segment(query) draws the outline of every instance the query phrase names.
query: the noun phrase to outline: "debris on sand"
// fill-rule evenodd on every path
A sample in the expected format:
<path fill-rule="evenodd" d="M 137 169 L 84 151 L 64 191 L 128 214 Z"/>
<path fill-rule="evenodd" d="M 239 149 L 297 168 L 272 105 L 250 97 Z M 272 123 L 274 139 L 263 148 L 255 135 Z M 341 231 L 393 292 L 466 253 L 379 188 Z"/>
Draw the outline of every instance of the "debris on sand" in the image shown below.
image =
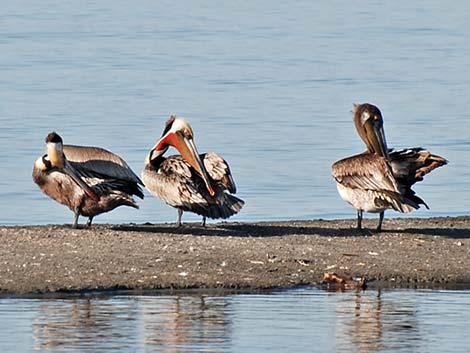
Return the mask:
<path fill-rule="evenodd" d="M 367 285 L 366 284 L 367 280 L 363 277 L 359 277 L 347 279 L 343 278 L 339 276 L 335 273 L 324 273 L 323 281 L 328 285 L 328 289 L 339 290 L 358 290 L 365 289 Z"/>

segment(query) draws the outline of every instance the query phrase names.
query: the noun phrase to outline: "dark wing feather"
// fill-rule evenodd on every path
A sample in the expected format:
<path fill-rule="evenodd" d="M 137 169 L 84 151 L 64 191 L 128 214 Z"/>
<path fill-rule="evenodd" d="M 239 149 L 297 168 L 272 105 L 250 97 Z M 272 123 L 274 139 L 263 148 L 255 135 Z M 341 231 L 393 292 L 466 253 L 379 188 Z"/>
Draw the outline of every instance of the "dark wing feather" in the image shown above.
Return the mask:
<path fill-rule="evenodd" d="M 142 181 L 140 179 L 132 170 L 126 162 L 122 158 L 115 154 L 102 148 L 85 146 L 65 145 L 64 144 L 63 149 L 66 158 L 70 161 L 80 165 L 80 169 L 112 178 L 125 180 L 143 185 Z"/>
<path fill-rule="evenodd" d="M 142 199 L 145 197 L 138 183 L 119 178 L 111 177 L 83 167 L 83 163 L 68 161 L 66 162 L 73 168 L 75 172 L 93 191 L 99 195 L 103 195 L 115 193 L 125 193 L 131 195 L 135 195 Z"/>
<path fill-rule="evenodd" d="M 389 154 L 391 166 L 399 187 L 401 193 L 408 199 L 412 200 L 418 204 L 422 204 L 429 209 L 428 205 L 418 196 L 416 194 L 411 188 L 415 183 L 423 180 L 424 176 L 433 170 L 448 163 L 448 161 L 444 158 L 433 154 L 429 151 L 419 147 L 417 148 L 412 148 L 395 151 L 391 150 Z"/>
<path fill-rule="evenodd" d="M 424 176 L 433 170 L 446 164 L 449 162 L 444 158 L 433 154 L 429 151 L 422 148 L 412 148 L 389 152 L 391 166 L 395 177 L 399 183 L 410 188 L 415 183 L 423 180 Z"/>

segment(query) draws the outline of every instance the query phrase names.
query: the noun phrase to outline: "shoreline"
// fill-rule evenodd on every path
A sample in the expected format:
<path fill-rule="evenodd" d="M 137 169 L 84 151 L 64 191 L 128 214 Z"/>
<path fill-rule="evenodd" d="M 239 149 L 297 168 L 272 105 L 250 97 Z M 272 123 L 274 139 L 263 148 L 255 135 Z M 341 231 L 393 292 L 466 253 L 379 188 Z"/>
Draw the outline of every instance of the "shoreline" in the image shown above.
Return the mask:
<path fill-rule="evenodd" d="M 205 229 L 197 223 L 186 224 L 178 229 L 172 224 L 146 224 L 96 225 L 89 229 L 71 229 L 70 225 L 0 226 L 0 294 L 10 296 L 127 292 L 220 291 L 250 292 L 285 289 L 301 286 L 319 286 L 325 272 L 334 272 L 343 277 L 365 277 L 369 287 L 413 287 L 470 288 L 470 216 L 426 218 L 385 219 L 383 232 L 356 231 L 356 219 L 264 222 L 248 223 L 224 222 L 209 224 Z M 376 219 L 364 220 L 365 228 L 376 227 Z"/>

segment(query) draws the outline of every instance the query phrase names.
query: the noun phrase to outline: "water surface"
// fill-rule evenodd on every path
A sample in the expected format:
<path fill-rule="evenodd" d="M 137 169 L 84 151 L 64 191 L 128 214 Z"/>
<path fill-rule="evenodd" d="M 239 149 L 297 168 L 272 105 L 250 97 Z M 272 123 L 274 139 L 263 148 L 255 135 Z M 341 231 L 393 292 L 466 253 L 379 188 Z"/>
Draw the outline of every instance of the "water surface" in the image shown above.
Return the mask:
<path fill-rule="evenodd" d="M 38 350 L 54 352 L 102 352 L 111 350 L 141 352 L 154 351 L 177 352 L 425 352 L 467 352 L 470 341 L 468 337 L 468 318 L 470 307 L 470 295 L 469 291 L 401 290 L 331 293 L 314 289 L 301 289 L 269 294 L 255 294 L 216 296 L 211 295 L 139 296 L 85 297 L 65 299 L 0 299 L 0 344 L 3 352 L 15 351 L 30 352 Z"/>
<path fill-rule="evenodd" d="M 172 114 L 188 117 L 194 129 L 199 151 L 216 150 L 230 162 L 241 198 L 246 199 L 246 208 L 233 219 L 244 221 L 354 217 L 355 211 L 340 199 L 330 174 L 332 161 L 361 152 L 364 148 L 354 129 L 350 114 L 353 102 L 373 102 L 382 109 L 389 146 L 397 147 L 423 146 L 451 160 L 449 165 L 432 173 L 416 190 L 430 204 L 431 210 L 420 210 L 412 216 L 458 215 L 467 213 L 470 208 L 469 150 L 470 72 L 468 65 L 470 50 L 470 2 L 456 1 L 450 6 L 440 1 L 383 3 L 376 1 L 314 3 L 306 0 L 279 3 L 263 0 L 249 2 L 171 1 L 143 1 L 136 4 L 123 1 L 95 1 L 66 2 L 25 0 L 4 3 L 0 15 L 0 164 L 0 224 L 72 223 L 72 212 L 43 196 L 31 179 L 33 161 L 44 152 L 44 137 L 52 130 L 59 132 L 66 143 L 102 146 L 120 154 L 139 174 L 146 154 L 161 134 L 165 120 Z M 140 210 L 122 208 L 97 218 L 95 222 L 174 222 L 177 212 L 147 193 Z M 185 215 L 185 220 L 196 220 L 194 216 Z"/>

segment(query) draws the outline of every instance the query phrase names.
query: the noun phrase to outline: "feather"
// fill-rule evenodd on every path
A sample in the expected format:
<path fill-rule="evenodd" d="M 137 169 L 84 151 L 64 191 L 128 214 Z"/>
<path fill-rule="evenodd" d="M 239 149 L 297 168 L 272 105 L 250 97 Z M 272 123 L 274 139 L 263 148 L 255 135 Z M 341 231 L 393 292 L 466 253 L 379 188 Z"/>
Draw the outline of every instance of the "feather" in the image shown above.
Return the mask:
<path fill-rule="evenodd" d="M 142 181 L 139 178 L 122 158 L 115 154 L 102 148 L 85 146 L 64 145 L 63 150 L 67 160 L 79 164 L 79 168 L 87 171 L 105 176 L 137 183 L 138 184 L 143 185 Z"/>

